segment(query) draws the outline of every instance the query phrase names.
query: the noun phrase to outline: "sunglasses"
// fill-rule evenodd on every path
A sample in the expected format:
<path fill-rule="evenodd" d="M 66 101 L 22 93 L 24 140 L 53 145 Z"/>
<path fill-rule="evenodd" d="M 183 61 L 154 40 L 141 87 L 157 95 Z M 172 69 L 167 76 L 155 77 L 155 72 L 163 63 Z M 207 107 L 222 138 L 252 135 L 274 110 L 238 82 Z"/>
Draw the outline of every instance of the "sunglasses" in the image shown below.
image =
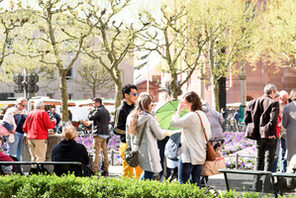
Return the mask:
<path fill-rule="evenodd" d="M 129 95 L 133 95 L 135 98 L 137 95 L 137 93 L 129 93 Z"/>
<path fill-rule="evenodd" d="M 26 107 L 27 106 L 21 103 L 19 103 L 22 107 Z"/>

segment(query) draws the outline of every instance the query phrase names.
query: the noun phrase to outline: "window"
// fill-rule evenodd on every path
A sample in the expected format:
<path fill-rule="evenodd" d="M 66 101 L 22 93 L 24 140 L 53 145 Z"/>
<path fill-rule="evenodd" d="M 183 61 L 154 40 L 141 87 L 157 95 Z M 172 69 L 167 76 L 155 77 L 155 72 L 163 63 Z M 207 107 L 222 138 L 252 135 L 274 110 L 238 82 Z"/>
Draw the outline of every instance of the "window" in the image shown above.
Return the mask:
<path fill-rule="evenodd" d="M 73 69 L 72 68 L 68 70 L 66 74 L 66 80 L 73 80 Z"/>
<path fill-rule="evenodd" d="M 68 94 L 68 98 L 69 100 L 73 99 L 73 94 Z"/>
<path fill-rule="evenodd" d="M 10 97 L 14 97 L 14 93 L 0 93 L 0 99 L 8 99 Z"/>
<path fill-rule="evenodd" d="M 12 49 L 13 48 L 13 44 L 14 40 L 11 38 L 7 38 L 6 43 L 7 50 L 8 49 Z"/>
<path fill-rule="evenodd" d="M 84 99 L 91 99 L 91 94 L 84 94 Z"/>
<path fill-rule="evenodd" d="M 160 85 L 161 83 L 161 75 L 152 75 L 152 81 L 156 84 Z"/>
<path fill-rule="evenodd" d="M 52 99 L 54 98 L 54 93 L 47 93 L 47 96 Z"/>

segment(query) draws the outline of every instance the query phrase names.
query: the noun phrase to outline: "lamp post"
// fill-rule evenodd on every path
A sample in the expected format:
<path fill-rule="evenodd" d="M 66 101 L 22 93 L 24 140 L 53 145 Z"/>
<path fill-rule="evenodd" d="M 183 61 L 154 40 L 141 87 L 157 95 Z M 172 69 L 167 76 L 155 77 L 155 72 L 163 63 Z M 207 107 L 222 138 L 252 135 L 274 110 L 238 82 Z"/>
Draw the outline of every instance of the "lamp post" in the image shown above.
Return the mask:
<path fill-rule="evenodd" d="M 247 76 L 245 72 L 245 66 L 243 62 L 241 64 L 241 71 L 239 75 L 240 83 L 240 94 L 241 92 L 240 96 L 241 104 L 243 108 L 246 107 L 246 78 Z"/>
<path fill-rule="evenodd" d="M 24 93 L 24 97 L 27 98 L 27 94 L 30 93 L 34 93 L 38 92 L 39 88 L 40 87 L 36 84 L 39 80 L 39 77 L 35 74 L 27 74 L 27 73 L 25 69 L 23 74 L 15 74 L 13 77 L 13 79 L 16 84 L 14 87 L 14 91 L 17 93 Z"/>

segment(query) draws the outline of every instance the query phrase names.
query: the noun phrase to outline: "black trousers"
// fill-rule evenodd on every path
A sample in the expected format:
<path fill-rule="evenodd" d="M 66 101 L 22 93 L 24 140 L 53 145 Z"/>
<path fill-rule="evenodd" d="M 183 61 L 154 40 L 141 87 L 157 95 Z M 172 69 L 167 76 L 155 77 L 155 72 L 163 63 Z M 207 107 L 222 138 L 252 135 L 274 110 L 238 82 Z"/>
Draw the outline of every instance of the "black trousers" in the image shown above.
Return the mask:
<path fill-rule="evenodd" d="M 272 171 L 272 164 L 274 159 L 276 147 L 276 139 L 264 139 L 262 140 L 257 140 L 256 147 L 256 161 L 255 170 L 270 171 Z M 263 190 L 265 192 L 271 192 L 273 188 L 270 176 L 255 176 L 255 182 L 254 186 L 256 191 L 259 192 Z"/>

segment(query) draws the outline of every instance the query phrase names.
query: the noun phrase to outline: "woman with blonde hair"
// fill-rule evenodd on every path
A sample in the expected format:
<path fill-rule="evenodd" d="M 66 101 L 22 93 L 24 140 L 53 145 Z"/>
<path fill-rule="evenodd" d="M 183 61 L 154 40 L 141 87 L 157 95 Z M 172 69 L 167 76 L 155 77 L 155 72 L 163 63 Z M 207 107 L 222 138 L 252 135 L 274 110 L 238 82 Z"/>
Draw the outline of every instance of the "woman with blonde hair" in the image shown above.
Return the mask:
<path fill-rule="evenodd" d="M 84 145 L 77 143 L 75 140 L 77 136 L 76 132 L 76 128 L 72 125 L 71 124 L 67 124 L 64 128 L 63 126 L 63 131 L 62 135 L 63 139 L 59 144 L 55 145 L 52 151 L 52 161 L 62 161 L 81 162 L 85 167 L 89 162 L 89 160 L 88 153 Z M 82 173 L 81 167 L 73 166 L 73 169 L 69 170 L 72 172 L 73 171 L 76 176 L 83 176 Z M 58 176 L 68 172 L 68 170 L 64 170 L 60 167 L 57 167 L 60 165 L 56 165 L 54 171 Z"/>
<path fill-rule="evenodd" d="M 204 127 L 208 140 L 211 139 L 212 134 L 210 124 L 205 114 L 202 110 L 202 105 L 200 97 L 196 93 L 192 91 L 185 94 L 182 101 L 178 105 L 177 113 L 173 116 L 171 125 L 174 127 L 178 127 L 182 128 L 181 137 L 181 148 L 182 152 L 181 156 L 179 160 L 178 177 L 179 183 L 185 183 L 191 178 L 192 182 L 198 184 L 196 185 L 201 186 L 200 177 L 202 169 L 202 165 L 204 164 L 206 157 L 206 140 L 203 129 Z M 180 112 L 185 108 L 190 112 L 180 118 Z"/>
<path fill-rule="evenodd" d="M 168 133 L 162 130 L 159 125 L 154 118 L 151 113 L 151 109 L 152 99 L 150 95 L 145 93 L 140 95 L 137 102 L 136 107 L 129 115 L 127 119 L 127 126 L 126 135 L 127 145 L 134 151 L 139 151 L 139 155 L 138 155 L 140 167 L 144 170 L 140 177 L 140 180 L 147 179 L 153 179 L 154 174 L 158 173 L 162 170 L 160 162 L 159 152 L 157 146 L 157 139 L 162 140 Z M 142 135 L 141 145 L 139 145 L 140 140 Z"/>

